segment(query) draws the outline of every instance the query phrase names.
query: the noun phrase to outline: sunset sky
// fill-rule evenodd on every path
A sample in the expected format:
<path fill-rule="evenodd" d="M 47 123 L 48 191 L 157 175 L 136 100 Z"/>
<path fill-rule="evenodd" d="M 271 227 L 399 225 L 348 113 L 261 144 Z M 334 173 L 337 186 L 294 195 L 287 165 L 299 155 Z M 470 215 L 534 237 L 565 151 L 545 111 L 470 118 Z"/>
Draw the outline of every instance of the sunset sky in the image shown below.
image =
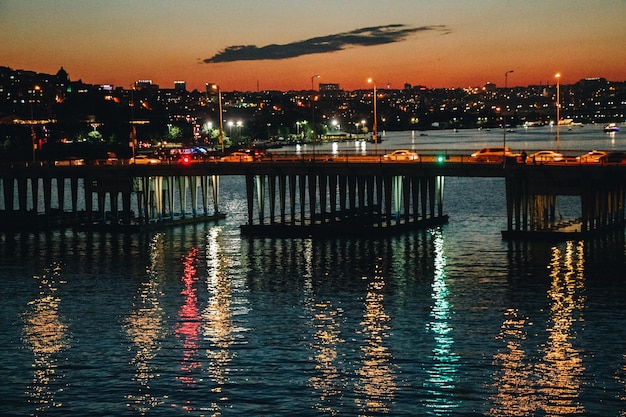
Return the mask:
<path fill-rule="evenodd" d="M 189 89 L 203 89 L 207 82 L 218 83 L 224 91 L 289 90 L 311 89 L 311 77 L 319 74 L 314 83 L 337 83 L 345 90 L 368 88 L 367 78 L 372 77 L 379 87 L 401 88 L 406 83 L 432 88 L 481 86 L 488 82 L 503 86 L 505 71 L 514 70 L 508 77 L 509 86 L 554 83 L 554 74 L 561 73 L 561 84 L 573 83 L 586 77 L 603 77 L 613 81 L 626 81 L 626 0 L 393 0 L 389 1 L 293 0 L 178 0 L 0 0 L 0 65 L 54 74 L 62 66 L 69 74 L 71 80 L 128 87 L 136 80 L 149 79 L 164 88 L 173 87 L 174 80 L 185 80 Z"/>

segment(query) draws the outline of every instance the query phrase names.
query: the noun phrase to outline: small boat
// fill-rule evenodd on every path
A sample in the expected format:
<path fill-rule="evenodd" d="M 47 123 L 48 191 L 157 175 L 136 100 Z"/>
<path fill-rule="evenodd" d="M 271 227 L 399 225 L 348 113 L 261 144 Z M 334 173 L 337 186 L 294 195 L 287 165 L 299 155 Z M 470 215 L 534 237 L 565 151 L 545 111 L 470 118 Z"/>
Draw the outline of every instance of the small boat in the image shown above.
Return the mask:
<path fill-rule="evenodd" d="M 610 123 L 604 126 L 604 132 L 616 132 L 620 130 L 619 126 L 615 123 Z"/>

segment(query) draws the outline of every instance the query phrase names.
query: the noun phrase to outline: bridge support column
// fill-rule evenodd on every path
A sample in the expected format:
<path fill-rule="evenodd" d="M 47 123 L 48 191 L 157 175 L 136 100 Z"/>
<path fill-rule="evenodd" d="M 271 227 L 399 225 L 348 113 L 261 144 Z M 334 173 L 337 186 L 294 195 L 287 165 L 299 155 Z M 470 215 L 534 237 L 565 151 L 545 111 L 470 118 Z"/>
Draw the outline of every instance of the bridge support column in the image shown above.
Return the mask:
<path fill-rule="evenodd" d="M 27 213 L 28 209 L 27 199 L 28 195 L 27 196 L 28 190 L 28 179 L 24 177 L 17 178 L 18 198 L 18 209 L 21 214 Z"/>
<path fill-rule="evenodd" d="M 246 225 L 242 225 L 242 234 L 286 234 L 307 235 L 319 233 L 326 234 L 349 234 L 388 232 L 403 227 L 416 227 L 444 223 L 448 219 L 443 214 L 443 176 L 418 176 L 388 175 L 384 173 L 375 173 L 368 175 L 361 173 L 340 172 L 321 169 L 319 173 L 305 172 L 286 175 L 279 172 L 246 176 L 246 194 L 248 219 Z M 269 218 L 265 217 L 264 206 L 269 203 Z"/>
<path fill-rule="evenodd" d="M 5 209 L 8 213 L 12 214 L 14 210 L 14 200 L 15 184 L 15 180 L 13 177 L 3 178 L 3 190 Z"/>
<path fill-rule="evenodd" d="M 506 177 L 507 229 L 503 233 L 504 237 L 525 239 L 554 237 L 558 236 L 569 237 L 582 237 L 618 227 L 624 227 L 625 187 L 619 176 L 612 175 L 602 167 L 587 167 L 594 170 L 574 170 L 574 167 L 561 167 L 567 170 L 551 172 L 548 176 L 540 168 L 522 166 L 520 170 Z M 578 196 L 580 200 L 580 213 L 578 217 L 569 219 L 562 219 L 560 212 L 557 218 L 557 209 L 559 198 L 565 196 Z"/>

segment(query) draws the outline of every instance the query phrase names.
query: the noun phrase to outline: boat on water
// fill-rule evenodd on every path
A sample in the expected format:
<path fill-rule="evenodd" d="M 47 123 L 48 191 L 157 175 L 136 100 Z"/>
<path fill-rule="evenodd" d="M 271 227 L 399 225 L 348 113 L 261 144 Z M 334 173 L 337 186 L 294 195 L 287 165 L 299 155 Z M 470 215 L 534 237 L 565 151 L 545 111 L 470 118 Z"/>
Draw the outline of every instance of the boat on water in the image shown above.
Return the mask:
<path fill-rule="evenodd" d="M 604 126 L 604 132 L 616 132 L 620 130 L 619 126 L 615 123 L 610 123 Z"/>

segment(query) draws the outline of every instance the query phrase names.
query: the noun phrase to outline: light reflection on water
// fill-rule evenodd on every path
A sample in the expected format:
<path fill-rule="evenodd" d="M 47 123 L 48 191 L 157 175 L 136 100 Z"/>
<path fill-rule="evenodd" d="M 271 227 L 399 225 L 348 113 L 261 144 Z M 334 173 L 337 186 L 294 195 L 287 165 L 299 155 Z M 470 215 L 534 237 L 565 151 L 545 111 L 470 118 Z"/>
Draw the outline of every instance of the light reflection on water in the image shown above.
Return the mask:
<path fill-rule="evenodd" d="M 430 357 L 431 363 L 424 386 L 427 390 L 426 402 L 436 415 L 444 415 L 452 412 L 458 405 L 454 394 L 459 357 L 454 351 L 453 327 L 450 322 L 454 313 L 454 308 L 449 301 L 450 293 L 446 283 L 446 257 L 444 251 L 444 239 L 440 230 L 434 233 L 434 278 L 432 284 L 432 305 L 430 315 L 430 321 L 427 326 L 427 330 L 433 334 L 434 344 Z"/>
<path fill-rule="evenodd" d="M 494 206 L 492 199 L 475 196 L 461 202 L 447 201 L 452 209 L 451 224 L 436 230 L 415 232 L 389 238 L 351 239 L 242 239 L 239 234 L 237 213 L 219 225 L 198 225 L 142 235 L 63 233 L 4 236 L 0 242 L 3 322 L 0 326 L 0 372 L 11 375 L 12 383 L 0 385 L 0 415 L 280 415 L 472 415 L 515 416 L 534 415 L 623 415 L 626 408 L 626 356 L 623 345 L 626 334 L 623 238 L 580 242 L 507 244 L 499 241 L 499 224 L 480 219 L 481 205 Z M 485 183 L 447 180 L 447 190 L 478 188 Z M 498 181 L 487 184 L 492 195 Z M 500 206 L 491 214 L 501 216 Z"/>
<path fill-rule="evenodd" d="M 235 333 L 246 332 L 245 328 L 237 328 L 233 321 L 233 315 L 247 313 L 247 309 L 242 306 L 236 311 L 232 299 L 233 295 L 232 284 L 226 272 L 228 264 L 228 260 L 221 250 L 221 245 L 219 235 L 219 229 L 213 229 L 207 234 L 206 257 L 207 279 L 206 286 L 208 296 L 206 306 L 202 315 L 202 334 L 208 344 L 206 355 L 208 362 L 205 366 L 205 371 L 212 385 L 210 390 L 217 395 L 210 405 L 209 410 L 213 411 L 214 415 L 218 415 L 221 409 L 228 406 L 229 398 L 222 388 L 229 383 L 230 366 L 235 358 L 235 354 L 231 348 L 235 341 Z"/>
<path fill-rule="evenodd" d="M 505 343 L 505 348 L 494 355 L 493 365 L 497 368 L 493 375 L 496 392 L 491 399 L 493 403 L 489 416 L 528 416 L 538 409 L 538 404 L 535 389 L 531 382 L 533 373 L 529 360 L 522 344 L 527 338 L 525 327 L 529 325 L 527 317 L 520 317 L 518 309 L 510 308 L 505 312 L 503 321 L 498 339 Z"/>
<path fill-rule="evenodd" d="M 568 241 L 564 253 L 557 247 L 552 247 L 551 277 L 551 285 L 548 295 L 550 302 L 550 320 L 546 329 L 549 335 L 542 359 L 538 364 L 539 386 L 542 399 L 542 409 L 550 415 L 582 414 L 585 410 L 579 399 L 584 371 L 581 351 L 574 345 L 578 331 L 584 331 L 584 320 L 583 311 L 585 306 L 584 247 L 583 242 Z"/>
<path fill-rule="evenodd" d="M 32 369 L 33 373 L 31 382 L 26 389 L 30 398 L 29 403 L 33 405 L 36 414 L 44 413 L 51 409 L 63 407 L 63 402 L 58 399 L 58 394 L 64 391 L 64 352 L 71 347 L 70 338 L 67 325 L 59 312 L 62 300 L 57 294 L 58 287 L 62 284 L 61 275 L 62 269 L 60 265 L 52 265 L 42 276 L 34 277 L 38 282 L 39 293 L 37 297 L 28 303 L 28 308 L 23 314 L 23 343 L 33 353 Z"/>
<path fill-rule="evenodd" d="M 152 381 L 159 376 L 154 361 L 162 347 L 162 339 L 166 333 L 165 312 L 160 301 L 163 296 L 163 280 L 158 273 L 159 268 L 157 264 L 163 260 L 159 255 L 163 250 L 162 244 L 163 236 L 157 233 L 150 243 L 150 263 L 146 272 L 146 280 L 139 284 L 133 305 L 133 309 L 124 323 L 124 329 L 131 343 L 128 348 L 133 354 L 129 365 L 135 369 L 132 380 L 138 384 L 136 392 L 127 394 L 128 407 L 142 415 L 146 415 L 151 409 L 163 403 L 163 399 L 157 398 L 152 394 L 150 386 Z"/>
<path fill-rule="evenodd" d="M 363 343 L 360 348 L 361 352 L 360 365 L 356 372 L 357 378 L 355 392 L 357 404 L 364 415 L 369 415 L 373 413 L 388 413 L 394 397 L 397 386 L 392 355 L 389 350 L 388 341 L 390 337 L 390 324 L 391 318 L 385 310 L 385 273 L 378 264 L 371 277 L 363 277 L 367 282 L 367 291 L 365 296 L 364 309 L 360 332 L 364 337 Z"/>
<path fill-rule="evenodd" d="M 548 336 L 546 342 L 537 353 L 525 351 L 523 346 L 528 340 L 528 329 L 538 325 L 531 322 L 528 317 L 520 316 L 519 309 L 509 309 L 505 312 L 504 319 L 498 339 L 505 343 L 505 348 L 500 350 L 494 357 L 494 364 L 498 367 L 493 376 L 496 395 L 492 397 L 494 404 L 490 411 L 491 416 L 527 416 L 540 411 L 550 415 L 583 415 L 586 410 L 580 399 L 581 392 L 584 388 L 585 369 L 581 349 L 575 347 L 577 335 L 584 333 L 585 285 L 584 267 L 585 259 L 585 247 L 584 242 L 567 241 L 563 250 L 558 246 L 551 246 L 551 258 L 548 265 L 550 284 L 546 294 L 549 302 L 548 319 L 545 330 Z"/>
<path fill-rule="evenodd" d="M 174 331 L 182 345 L 182 360 L 180 366 L 180 373 L 176 378 L 185 385 L 194 387 L 197 381 L 193 373 L 203 365 L 199 357 L 199 333 L 201 322 L 199 313 L 200 309 L 195 286 L 198 280 L 198 274 L 196 269 L 198 249 L 194 247 L 183 258 L 183 275 L 181 278 L 183 286 L 180 294 L 184 297 L 184 303 L 180 306 L 178 314 L 178 321 Z"/>

